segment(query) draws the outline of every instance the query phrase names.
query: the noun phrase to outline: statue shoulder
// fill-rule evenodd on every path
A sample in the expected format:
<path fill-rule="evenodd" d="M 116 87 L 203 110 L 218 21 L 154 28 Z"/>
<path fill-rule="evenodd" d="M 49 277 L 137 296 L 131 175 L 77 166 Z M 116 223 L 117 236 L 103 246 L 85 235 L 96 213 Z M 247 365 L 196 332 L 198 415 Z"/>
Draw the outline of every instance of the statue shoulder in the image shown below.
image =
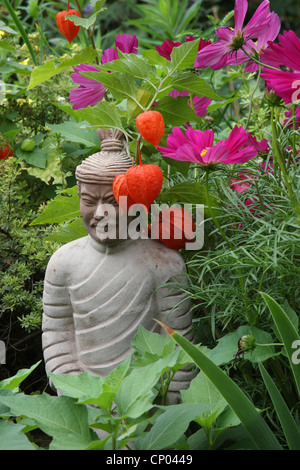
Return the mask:
<path fill-rule="evenodd" d="M 59 249 L 54 252 L 49 261 L 47 267 L 46 272 L 46 276 L 47 280 L 54 283 L 58 285 L 64 285 L 68 280 L 70 275 L 76 267 L 76 265 L 80 265 L 81 261 L 85 256 L 85 253 L 88 248 L 87 237 L 82 238 L 78 239 L 61 246 Z"/>
<path fill-rule="evenodd" d="M 179 251 L 175 250 L 169 248 L 161 242 L 157 240 L 148 239 L 146 240 L 140 240 L 140 246 L 143 252 L 143 253 L 147 252 L 149 261 L 153 269 L 161 271 L 163 277 L 171 277 L 177 275 L 184 274 L 186 271 L 186 266 L 183 258 Z"/>

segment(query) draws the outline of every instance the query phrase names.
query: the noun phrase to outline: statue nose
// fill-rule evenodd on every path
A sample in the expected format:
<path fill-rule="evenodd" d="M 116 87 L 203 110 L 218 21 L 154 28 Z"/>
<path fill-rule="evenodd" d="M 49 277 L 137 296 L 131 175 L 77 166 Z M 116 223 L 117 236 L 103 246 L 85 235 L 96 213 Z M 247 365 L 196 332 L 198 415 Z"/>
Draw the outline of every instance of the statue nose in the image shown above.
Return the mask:
<path fill-rule="evenodd" d="M 104 209 L 106 204 L 102 201 L 99 201 L 99 203 L 97 205 L 94 215 L 94 219 L 99 221 L 101 220 L 108 215 L 108 211 Z"/>

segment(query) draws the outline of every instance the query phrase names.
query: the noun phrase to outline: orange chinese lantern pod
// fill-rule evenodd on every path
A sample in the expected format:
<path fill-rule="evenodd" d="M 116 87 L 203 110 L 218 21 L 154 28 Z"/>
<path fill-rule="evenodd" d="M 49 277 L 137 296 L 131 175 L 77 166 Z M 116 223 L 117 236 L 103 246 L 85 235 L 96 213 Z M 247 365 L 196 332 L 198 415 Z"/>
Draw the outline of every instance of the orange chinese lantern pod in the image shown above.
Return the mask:
<path fill-rule="evenodd" d="M 61 33 L 65 36 L 69 43 L 71 43 L 78 33 L 80 28 L 80 26 L 76 26 L 72 20 L 66 19 L 65 18 L 66 15 L 75 15 L 79 17 L 80 17 L 80 13 L 77 10 L 73 9 L 70 10 L 69 7 L 70 0 L 68 0 L 67 10 L 57 13 L 56 18 L 56 23 L 58 28 Z"/>
<path fill-rule="evenodd" d="M 5 146 L 0 147 L 0 160 L 3 160 L 13 156 L 13 152 L 12 151 L 9 147 L 5 145 Z"/>
<path fill-rule="evenodd" d="M 142 164 L 131 167 L 127 170 L 125 175 L 127 188 L 129 193 L 133 200 L 137 203 L 145 205 L 148 210 L 150 206 L 159 194 L 162 187 L 163 181 L 163 174 L 161 168 L 154 164 Z"/>
<path fill-rule="evenodd" d="M 145 111 L 137 116 L 136 121 L 136 125 L 139 132 L 145 140 L 157 147 L 164 133 L 164 129 L 165 127 L 163 118 L 161 114 L 157 111 Z"/>
<path fill-rule="evenodd" d="M 161 211 L 153 223 L 150 231 L 162 242 L 169 248 L 177 250 L 184 248 L 186 243 L 193 240 L 195 232 L 195 223 L 190 213 L 185 209 L 177 207 L 170 207 Z"/>
<path fill-rule="evenodd" d="M 112 188 L 114 196 L 121 209 L 121 214 L 125 213 L 132 205 L 136 204 L 136 202 L 130 195 L 128 191 L 127 185 L 126 183 L 125 174 L 120 174 L 115 177 Z M 128 198 L 125 200 L 124 199 L 120 199 L 120 195 L 121 196 Z"/>

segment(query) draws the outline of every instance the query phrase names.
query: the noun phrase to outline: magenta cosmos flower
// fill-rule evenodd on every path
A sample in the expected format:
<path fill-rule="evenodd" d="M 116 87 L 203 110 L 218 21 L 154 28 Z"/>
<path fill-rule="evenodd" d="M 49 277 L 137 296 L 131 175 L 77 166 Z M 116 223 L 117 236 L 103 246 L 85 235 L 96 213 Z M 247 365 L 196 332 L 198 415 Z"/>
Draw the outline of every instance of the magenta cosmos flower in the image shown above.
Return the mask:
<path fill-rule="evenodd" d="M 104 98 L 106 91 L 105 87 L 99 82 L 95 80 L 87 78 L 80 74 L 80 72 L 86 72 L 95 71 L 99 72 L 99 69 L 90 64 L 82 64 L 74 68 L 75 73 L 71 75 L 72 81 L 81 87 L 72 89 L 69 95 L 69 99 L 73 106 L 72 106 L 75 110 L 84 108 L 88 106 L 94 106 Z M 137 54 L 138 41 L 135 35 L 119 34 L 115 40 L 115 44 L 118 49 L 124 53 L 132 53 Z M 117 50 L 113 48 L 111 48 L 104 51 L 101 59 L 101 63 L 104 64 L 120 58 L 119 57 Z"/>
<path fill-rule="evenodd" d="M 265 80 L 266 84 L 274 90 L 278 96 L 282 98 L 286 104 L 293 102 L 300 99 L 300 38 L 292 31 L 284 31 L 283 35 L 279 35 L 279 44 L 273 44 L 269 42 L 269 49 L 262 53 L 261 60 L 268 65 L 275 67 L 286 66 L 292 71 L 286 71 L 263 68 L 263 73 L 261 73 L 261 77 Z"/>
<path fill-rule="evenodd" d="M 95 71 L 99 72 L 99 69 L 98 69 L 92 65 L 82 64 L 74 68 L 75 74 L 72 74 L 71 77 L 74 83 L 75 83 L 81 86 L 79 88 L 75 88 L 70 91 L 69 98 L 70 102 L 73 104 L 72 108 L 76 110 L 90 106 L 94 106 L 103 99 L 106 92 L 104 85 L 97 81 L 85 77 L 80 74 L 80 72 L 86 72 Z"/>
<path fill-rule="evenodd" d="M 236 163 L 244 163 L 257 156 L 258 151 L 249 141 L 249 135 L 246 130 L 242 127 L 235 126 L 227 139 L 214 144 L 214 132 L 211 130 L 201 131 L 190 128 L 186 130 L 185 135 L 179 127 L 175 127 L 167 139 L 167 147 L 157 147 L 163 156 L 177 160 L 200 164 L 201 166 L 213 165 L 221 163 L 231 164 Z"/>
<path fill-rule="evenodd" d="M 235 3 L 234 13 L 235 25 L 233 29 L 228 27 L 221 27 L 217 29 L 216 34 L 218 41 L 209 45 L 199 52 L 196 60 L 194 64 L 195 68 L 201 68 L 210 67 L 216 71 L 226 65 L 233 64 L 239 64 L 245 62 L 248 58 L 241 49 L 243 46 L 247 46 L 247 41 L 257 38 L 267 30 L 270 20 L 270 15 L 269 0 L 264 0 L 259 6 L 247 25 L 243 27 L 244 22 L 248 7 L 248 0 L 236 0 Z"/>
<path fill-rule="evenodd" d="M 281 25 L 280 19 L 278 15 L 273 12 L 270 15 L 270 21 L 267 29 L 258 38 L 256 42 L 249 40 L 245 46 L 245 50 L 251 55 L 255 54 L 254 55 L 259 58 L 260 54 L 264 51 L 268 49 L 268 45 L 269 41 L 273 42 L 277 37 L 279 33 Z M 245 68 L 245 72 L 253 72 L 259 69 L 259 65 L 253 61 L 249 60 Z"/>
<path fill-rule="evenodd" d="M 168 60 L 170 61 L 171 59 L 171 54 L 173 50 L 174 47 L 178 47 L 182 45 L 180 42 L 175 42 L 169 39 L 168 39 L 163 42 L 161 46 L 156 46 L 156 49 L 160 56 L 164 57 Z M 209 44 L 211 44 L 211 40 L 204 40 L 201 38 L 199 43 L 198 50 L 199 51 L 201 50 Z M 196 39 L 192 36 L 185 36 L 186 42 L 194 41 Z"/>
<path fill-rule="evenodd" d="M 138 40 L 135 35 L 125 34 L 119 34 L 115 39 L 115 45 L 117 49 L 111 48 L 106 49 L 103 53 L 101 60 L 101 64 L 107 63 L 111 61 L 119 59 L 119 55 L 117 50 L 118 49 L 124 53 L 132 53 L 137 54 L 138 50 Z"/>

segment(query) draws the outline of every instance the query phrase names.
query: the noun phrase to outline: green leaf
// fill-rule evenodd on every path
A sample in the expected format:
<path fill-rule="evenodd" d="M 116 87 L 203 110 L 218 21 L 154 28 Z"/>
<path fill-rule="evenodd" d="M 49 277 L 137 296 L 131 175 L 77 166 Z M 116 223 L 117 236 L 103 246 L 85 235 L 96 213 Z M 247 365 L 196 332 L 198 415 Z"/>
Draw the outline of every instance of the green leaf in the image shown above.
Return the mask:
<path fill-rule="evenodd" d="M 59 134 L 67 140 L 67 141 L 79 143 L 87 147 L 100 147 L 100 142 L 95 129 L 85 129 L 86 122 L 81 122 L 77 123 L 75 122 L 67 121 L 60 124 L 48 124 L 53 133 Z"/>
<path fill-rule="evenodd" d="M 20 370 L 13 376 L 3 380 L 0 383 L 0 389 L 6 389 L 15 390 L 32 372 L 40 363 L 42 361 L 38 362 L 28 369 L 22 369 Z"/>
<path fill-rule="evenodd" d="M 175 126 L 180 126 L 190 121 L 197 121 L 198 117 L 192 109 L 187 103 L 189 97 L 178 97 L 166 96 L 159 99 L 158 103 L 155 108 L 155 110 L 160 112 L 164 118 L 164 122 L 168 125 Z"/>
<path fill-rule="evenodd" d="M 255 448 L 262 450 L 277 450 L 282 448 L 275 436 L 254 406 L 242 391 L 229 376 L 204 354 L 185 338 L 178 333 L 165 326 L 166 330 L 177 343 L 191 358 L 195 363 L 219 391 L 240 420 L 243 425 L 248 432 L 253 441 Z"/>
<path fill-rule="evenodd" d="M 162 374 L 176 363 L 176 357 L 173 357 L 173 363 L 170 363 L 169 356 L 153 363 L 141 368 L 133 369 L 129 375 L 124 378 L 116 395 L 115 403 L 117 404 L 119 415 L 132 416 L 136 417 L 137 410 L 144 412 L 149 408 L 149 402 L 153 396 L 151 392 L 152 388 L 156 385 L 161 375 Z M 141 403 L 137 406 L 135 403 L 141 399 Z M 143 406 L 139 406 L 142 402 Z"/>
<path fill-rule="evenodd" d="M 39 225 L 57 223 L 80 216 L 80 202 L 79 197 L 77 192 L 78 190 L 77 186 L 73 186 L 75 187 L 64 190 L 53 200 L 49 204 L 46 208 L 30 225 Z"/>
<path fill-rule="evenodd" d="M 91 48 L 85 48 L 77 54 L 72 57 L 56 59 L 58 58 L 51 59 L 41 66 L 35 67 L 32 72 L 29 84 L 27 90 L 30 90 L 63 71 L 81 64 L 82 63 L 88 64 L 92 64 L 95 59 L 97 55 L 97 51 Z"/>
<path fill-rule="evenodd" d="M 141 57 L 134 54 L 126 54 L 126 56 L 122 58 L 112 61 L 104 65 L 99 66 L 99 70 L 103 71 L 122 72 L 131 75 L 136 78 L 142 80 L 148 79 L 151 73 L 155 72 L 155 68 L 145 59 Z"/>
<path fill-rule="evenodd" d="M 19 158 L 24 161 L 28 164 L 41 169 L 45 169 L 46 168 L 47 158 L 45 151 L 37 147 L 36 147 L 31 151 L 23 151 L 19 146 L 15 151 L 15 155 Z"/>
<path fill-rule="evenodd" d="M 177 75 L 171 83 L 171 87 L 181 92 L 183 91 L 187 91 L 200 97 L 204 96 L 213 100 L 221 100 L 222 98 L 215 93 L 211 86 L 207 84 L 207 82 L 203 79 L 199 78 L 196 74 L 192 72 L 187 71 L 181 73 Z"/>
<path fill-rule="evenodd" d="M 198 47 L 200 39 L 193 41 L 189 41 L 177 47 L 174 47 L 171 54 L 171 59 L 169 67 L 171 72 L 172 73 L 176 71 L 186 70 L 184 69 L 192 68 L 197 56 L 198 51 Z"/>
<path fill-rule="evenodd" d="M 220 365 L 230 363 L 233 359 L 238 349 L 238 342 L 241 337 L 245 335 L 253 335 L 257 344 L 270 344 L 274 341 L 270 334 L 252 326 L 241 326 L 234 332 L 228 333 L 223 337 L 219 339 L 216 347 L 211 350 L 209 357 L 215 364 Z M 257 345 L 253 351 L 246 351 L 244 357 L 251 362 L 255 363 L 266 360 L 277 355 L 274 346 L 261 346 Z"/>
<path fill-rule="evenodd" d="M 138 88 L 136 94 L 135 100 L 128 98 L 127 103 L 127 112 L 128 122 L 131 122 L 134 118 L 135 120 L 136 116 L 145 110 L 151 101 L 153 97 L 153 94 L 147 90 L 142 88 Z"/>
<path fill-rule="evenodd" d="M 93 26 L 97 19 L 98 14 L 106 10 L 106 8 L 101 8 L 93 13 L 90 17 L 86 18 L 79 17 L 76 15 L 67 15 L 66 14 L 65 19 L 72 21 L 76 26 L 80 26 L 86 29 L 88 29 L 92 26 Z"/>
<path fill-rule="evenodd" d="M 15 416 L 25 416 L 36 421 L 39 428 L 53 439 L 50 445 L 50 450 L 84 450 L 93 440 L 93 433 L 89 428 L 87 416 L 88 416 L 86 405 L 77 405 L 73 398 L 62 396 L 51 396 L 44 393 L 41 395 L 27 395 L 19 394 L 12 397 L 4 397 L 0 396 L 0 401 L 11 409 L 11 413 Z"/>
<path fill-rule="evenodd" d="M 206 204 L 207 200 L 206 199 L 205 189 L 204 185 L 199 182 L 191 181 L 180 183 L 164 191 L 159 195 L 159 199 L 160 203 L 167 203 L 171 204 L 178 203 L 182 203 L 197 204 L 206 206 L 205 209 L 205 217 L 210 217 L 210 211 Z M 214 212 L 215 215 L 218 215 L 220 211 L 219 207 L 220 207 L 216 196 L 212 193 L 210 193 L 211 207 L 211 212 Z"/>
<path fill-rule="evenodd" d="M 150 331 L 146 329 L 141 325 L 140 325 L 137 333 L 133 340 L 132 339 L 131 347 L 135 350 L 142 356 L 146 353 L 152 354 L 153 355 L 164 356 L 170 353 L 175 349 L 175 345 L 173 341 L 167 335 L 163 335 L 156 333 Z"/>
<path fill-rule="evenodd" d="M 135 99 L 137 91 L 136 83 L 133 77 L 127 73 L 117 72 L 108 73 L 98 71 L 100 72 L 80 72 L 80 74 L 86 77 L 99 82 L 103 84 L 112 94 L 116 99 L 123 98 L 130 98 Z"/>
<path fill-rule="evenodd" d="M 227 402 L 221 394 L 204 373 L 200 372 L 191 382 L 189 388 L 181 391 L 182 401 L 184 403 L 202 403 L 209 404 L 211 407 L 209 411 L 210 413 L 214 413 L 217 409 L 219 415 L 225 408 L 227 406 Z"/>
<path fill-rule="evenodd" d="M 98 103 L 94 106 L 89 106 L 86 108 L 80 109 L 76 112 L 79 119 L 83 121 L 86 121 L 90 124 L 95 127 L 104 128 L 116 128 L 124 131 L 122 124 L 120 116 L 115 106 L 105 101 L 103 101 Z"/>
<path fill-rule="evenodd" d="M 34 450 L 35 448 L 30 442 L 24 433 L 23 434 L 24 425 L 12 423 L 12 422 L 5 419 L 0 420 L 0 437 L 1 435 L 0 444 L 0 451 L 9 450 Z"/>
<path fill-rule="evenodd" d="M 299 364 L 295 363 L 293 359 L 294 350 L 292 346 L 295 341 L 300 341 L 300 337 L 298 333 L 290 319 L 281 306 L 271 297 L 268 294 L 261 292 L 261 294 L 268 306 L 274 322 L 280 335 L 281 339 L 284 344 L 290 364 L 291 369 L 295 380 L 295 384 L 300 398 L 300 369 Z"/>
<path fill-rule="evenodd" d="M 65 226 L 66 225 L 60 225 L 54 232 L 44 238 L 47 241 L 54 241 L 63 243 L 67 243 L 74 240 L 87 236 L 88 233 L 83 223 L 82 218 L 78 218 L 73 221 Z"/>
<path fill-rule="evenodd" d="M 275 384 L 270 376 L 267 371 L 261 363 L 259 363 L 259 368 L 268 391 L 279 419 L 287 441 L 290 450 L 300 450 L 300 430 L 281 395 Z"/>
<path fill-rule="evenodd" d="M 1 19 L 0 22 L 0 31 L 4 31 L 9 33 L 12 34 L 19 34 L 16 31 L 9 27 L 5 25 L 5 24 Z"/>
<path fill-rule="evenodd" d="M 177 405 L 168 406 L 165 412 L 158 417 L 150 431 L 147 433 L 145 438 L 138 438 L 135 442 L 136 450 L 159 450 L 168 448 L 178 440 L 186 430 L 190 422 L 210 409 L 210 404 L 190 403 L 185 403 Z"/>
<path fill-rule="evenodd" d="M 127 359 L 120 364 L 114 369 L 103 379 L 102 383 L 102 387 L 100 392 L 95 394 L 89 392 L 89 396 L 81 399 L 80 401 L 81 403 L 97 405 L 99 408 L 103 408 L 109 411 L 114 400 L 116 394 L 123 380 L 127 373 L 130 366 L 131 357 L 130 355 Z"/>
<path fill-rule="evenodd" d="M 88 372 L 77 374 L 57 374 L 49 373 L 55 387 L 61 391 L 65 395 L 73 398 L 80 399 L 84 397 L 91 396 L 98 396 L 100 393 L 103 381 L 101 377 L 92 375 Z"/>

